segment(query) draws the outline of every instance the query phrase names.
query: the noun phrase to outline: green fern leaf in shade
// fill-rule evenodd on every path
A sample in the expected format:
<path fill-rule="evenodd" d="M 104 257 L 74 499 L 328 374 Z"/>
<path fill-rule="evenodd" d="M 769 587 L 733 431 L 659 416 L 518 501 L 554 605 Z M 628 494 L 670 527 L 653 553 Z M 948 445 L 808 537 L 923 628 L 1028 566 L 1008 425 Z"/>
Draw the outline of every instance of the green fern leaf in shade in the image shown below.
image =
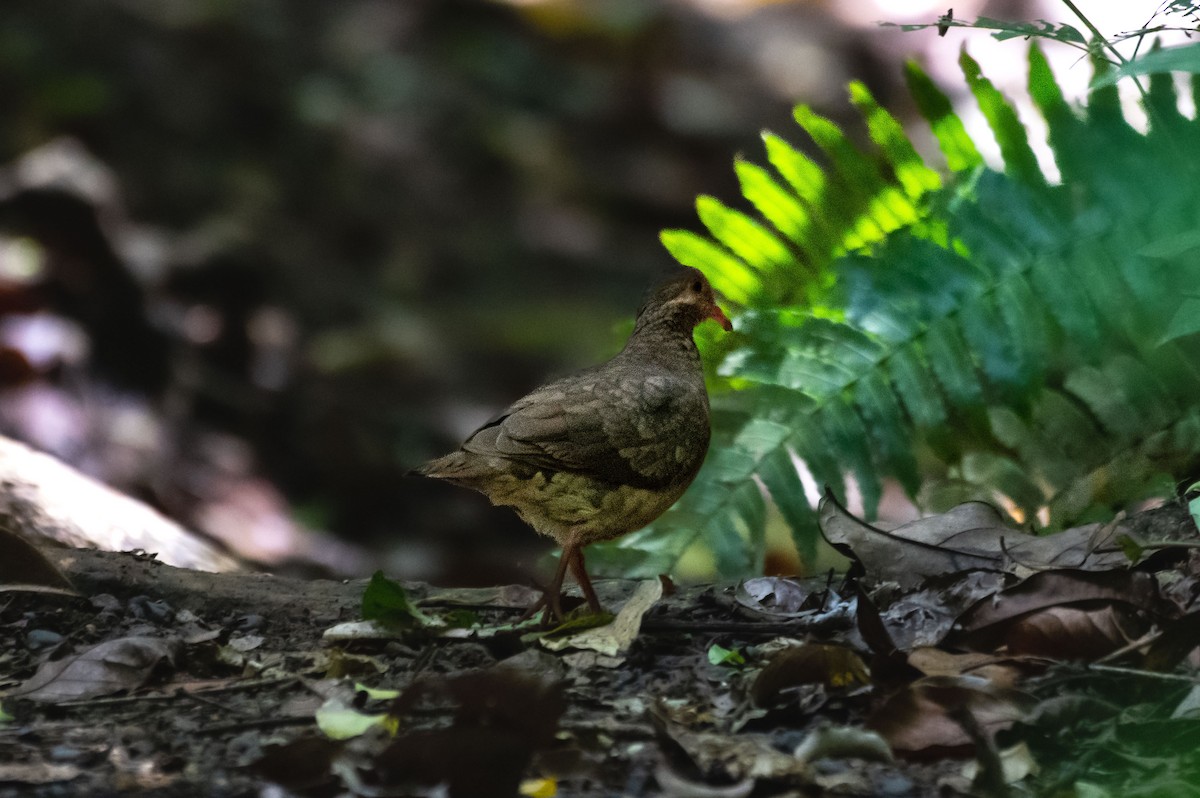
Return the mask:
<path fill-rule="evenodd" d="M 987 488 L 993 501 L 1006 497 L 1021 510 L 1024 517 L 1033 517 L 1044 501 L 1043 493 L 1026 468 L 1015 460 L 1000 453 L 989 451 L 968 452 L 961 460 L 961 475 L 967 483 Z"/>
<path fill-rule="evenodd" d="M 936 427 L 947 420 L 946 408 L 923 355 L 914 346 L 897 351 L 889 360 L 891 380 L 909 416 L 916 426 L 928 428 Z"/>
<path fill-rule="evenodd" d="M 982 404 L 983 394 L 980 378 L 976 370 L 972 353 L 963 336 L 960 327 L 952 318 L 946 317 L 937 321 L 930 327 L 925 349 L 933 373 L 950 403 L 958 407 L 969 407 Z"/>
<path fill-rule="evenodd" d="M 708 460 L 687 495 L 652 527 L 595 549 L 599 569 L 649 575 L 699 550 L 722 576 L 753 574 L 764 560 L 770 501 L 807 563 L 816 557 L 815 514 L 806 493 L 827 484 L 842 501 L 853 483 L 871 516 L 890 479 L 932 511 L 966 498 L 995 498 L 1024 521 L 1045 520 L 1050 528 L 1107 517 L 1127 503 L 1170 492 L 1174 477 L 1200 470 L 1200 156 L 1200 124 L 1177 113 L 1173 85 L 1158 76 L 1149 78 L 1150 131 L 1139 135 L 1124 119 L 1112 85 L 1095 90 L 1083 114 L 1068 105 L 1040 49 L 1030 48 L 1030 95 L 1047 124 L 1049 144 L 1064 184 L 1048 184 L 1017 114 L 964 52 L 964 77 L 1002 149 L 1004 172 L 989 170 L 946 97 L 914 63 L 906 68 L 909 86 L 948 163 L 947 179 L 922 162 L 900 124 L 858 83 L 849 88 L 873 148 L 863 151 L 836 125 L 802 105 L 794 117 L 819 152 L 808 156 L 774 133 L 762 135 L 769 168 L 739 158 L 734 166 L 747 205 L 743 210 L 712 197 L 699 197 L 696 210 L 709 234 L 665 230 L 662 241 L 678 260 L 703 270 L 734 306 L 735 334 L 697 333 L 713 388 L 714 437 Z"/>
<path fill-rule="evenodd" d="M 916 494 L 920 486 L 920 476 L 914 449 L 903 410 L 885 371 L 880 368 L 866 374 L 854 387 L 856 405 L 868 429 L 868 442 L 883 473 L 893 475 L 912 496 Z"/>
<path fill-rule="evenodd" d="M 813 528 L 817 521 L 815 510 L 810 504 L 793 454 L 787 447 L 779 446 L 766 455 L 759 465 L 758 475 L 773 502 L 794 534 L 793 538 L 801 557 L 810 562 L 814 560 L 817 552 L 816 538 L 810 535 L 794 533 Z"/>
<path fill-rule="evenodd" d="M 870 516 L 875 516 L 882 493 L 882 481 L 869 446 L 869 437 L 866 426 L 847 395 L 830 398 L 821 408 L 817 421 L 828 431 L 833 451 L 838 453 L 841 468 L 852 474 L 860 491 L 865 511 Z"/>

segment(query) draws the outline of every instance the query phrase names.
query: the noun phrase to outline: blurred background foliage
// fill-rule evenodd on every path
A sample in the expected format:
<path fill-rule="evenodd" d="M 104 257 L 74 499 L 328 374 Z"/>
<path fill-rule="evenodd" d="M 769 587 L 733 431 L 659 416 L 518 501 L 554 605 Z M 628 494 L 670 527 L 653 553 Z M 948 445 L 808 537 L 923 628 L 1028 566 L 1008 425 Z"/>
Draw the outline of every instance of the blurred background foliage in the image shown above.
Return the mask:
<path fill-rule="evenodd" d="M 697 192 L 735 190 L 729 155 L 756 142 L 759 127 L 786 123 L 796 95 L 833 100 L 853 70 L 890 98 L 900 79 L 866 33 L 818 5 L 734 3 L 725 17 L 686 3 L 603 0 L 551 2 L 211 0 L 12 0 L 0 28 L 0 341 L 4 370 L 0 430 L 45 449 L 265 563 L 317 562 L 340 572 L 365 572 L 381 565 L 398 575 L 481 583 L 520 578 L 546 546 L 510 515 L 474 495 L 401 477 L 409 467 L 451 447 L 480 420 L 547 377 L 610 355 L 646 288 L 672 265 L 656 238 L 662 227 L 688 224 Z"/>
<path fill-rule="evenodd" d="M 884 198 L 905 228 L 925 218 L 940 167 L 923 167 L 937 146 L 905 85 L 904 58 L 919 52 L 938 79 L 956 60 L 960 41 L 878 28 L 876 19 L 912 21 L 944 11 L 885 3 L 543 0 L 537 2 L 244 0 L 9 0 L 0 38 L 0 430 L 47 450 L 262 562 L 362 574 L 381 566 L 398 576 L 464 583 L 521 580 L 546 546 L 512 516 L 470 493 L 401 477 L 410 466 L 449 448 L 496 409 L 548 377 L 597 361 L 616 349 L 644 290 L 672 265 L 658 232 L 734 222 L 727 208 L 751 181 L 770 191 L 769 168 L 792 151 L 820 157 L 821 147 L 793 127 L 796 101 L 846 132 L 848 146 L 867 148 L 875 131 L 857 120 L 888 108 L 923 156 L 896 172 L 903 184 Z M 754 268 L 778 307 L 830 301 L 832 263 L 853 241 L 782 230 L 781 254 L 805 249 L 803 290 L 769 268 Z M 998 5 L 1013 20 L 1046 16 L 1043 2 L 956 3 L 960 18 Z M 882 237 L 844 224 L 862 215 L 855 201 L 835 207 L 840 232 L 876 244 Z M 609 572 L 648 562 L 636 547 L 609 553 Z M 891 172 L 905 155 L 886 148 L 863 162 Z M 732 351 L 714 350 L 714 380 L 730 381 Z M 768 343 L 774 326 L 747 312 L 737 346 L 758 322 Z M 967 83 L 940 81 L 955 106 L 971 95 Z M 758 570 L 767 554 L 754 544 L 737 567 Z M 735 410 L 723 435 L 744 429 L 744 410 Z M 757 306 L 726 282 L 739 309 Z M 996 145 L 964 132 L 990 158 Z M 693 574 L 713 573 L 710 550 Z M 871 467 L 887 489 L 890 471 Z M 847 104 L 845 85 L 860 81 Z"/>

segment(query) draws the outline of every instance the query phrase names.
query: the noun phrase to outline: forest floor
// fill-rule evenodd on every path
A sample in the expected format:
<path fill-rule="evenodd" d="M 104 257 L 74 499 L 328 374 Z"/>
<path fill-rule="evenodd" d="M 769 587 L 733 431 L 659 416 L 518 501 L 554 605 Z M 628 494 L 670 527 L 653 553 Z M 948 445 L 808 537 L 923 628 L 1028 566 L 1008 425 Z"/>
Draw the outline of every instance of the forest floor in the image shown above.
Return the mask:
<path fill-rule="evenodd" d="M 1020 581 L 996 572 L 967 570 L 908 589 L 882 583 L 868 590 L 838 577 L 678 587 L 661 580 L 598 582 L 604 605 L 624 609 L 609 626 L 547 634 L 534 622 L 516 623 L 535 594 L 529 588 L 449 589 L 375 582 L 367 611 L 392 623 L 360 624 L 368 581 L 304 581 L 257 574 L 210 574 L 167 567 L 144 555 L 42 549 L 79 594 L 0 585 L 0 798 L 90 795 L 239 795 L 667 796 L 1200 795 L 1200 721 L 1196 650 L 1200 628 L 1189 607 L 1199 590 L 1200 561 L 1184 546 L 1151 564 L 1092 572 L 1049 568 Z M 1176 504 L 1150 514 L 1144 538 L 1197 537 L 1187 512 Z M 1008 604 L 1015 612 L 983 622 L 978 615 Z"/>

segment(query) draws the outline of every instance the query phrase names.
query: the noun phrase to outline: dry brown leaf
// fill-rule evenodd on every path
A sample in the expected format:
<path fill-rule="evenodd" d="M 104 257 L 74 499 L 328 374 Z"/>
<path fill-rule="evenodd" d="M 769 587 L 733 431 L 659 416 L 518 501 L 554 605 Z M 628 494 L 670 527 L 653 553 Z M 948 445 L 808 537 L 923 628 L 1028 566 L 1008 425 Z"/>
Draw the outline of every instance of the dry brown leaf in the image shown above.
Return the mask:
<path fill-rule="evenodd" d="M 945 643 L 981 651 L 993 651 L 1008 644 L 1011 652 L 1075 659 L 1083 657 L 1082 652 L 1101 650 L 1106 653 L 1123 644 L 1125 636 L 1146 628 L 1145 617 L 1163 609 L 1154 578 L 1148 574 L 1125 570 L 1098 572 L 1063 569 L 1038 573 L 1022 582 L 977 602 L 958 617 L 956 631 L 947 636 Z M 1072 606 L 1085 612 L 1051 612 L 1041 620 L 1031 621 L 1027 628 L 1018 628 L 1025 619 L 1052 609 Z M 1064 646 L 1048 641 L 1049 649 L 1038 648 L 1040 638 L 1057 633 L 1070 634 L 1075 640 L 1064 638 Z M 1106 607 L 1115 608 L 1111 617 L 1086 618 L 1088 613 Z M 1080 656 L 1071 656 L 1071 645 L 1079 646 Z M 1106 648 L 1103 639 L 1116 643 Z"/>
<path fill-rule="evenodd" d="M 164 660 L 173 665 L 182 644 L 176 638 L 126 637 L 104 642 L 73 655 L 43 663 L 36 673 L 25 683 L 6 694 L 12 697 L 21 697 L 36 701 L 55 703 L 93 698 L 124 690 L 134 690 L 144 685 L 157 666 Z"/>
<path fill-rule="evenodd" d="M 1036 611 L 1013 621 L 1006 631 L 1004 645 L 1009 654 L 1044 657 L 1059 660 L 1091 661 L 1117 650 L 1148 631 L 1150 624 L 1149 619 L 1127 607 L 1112 604 L 1099 607 L 1058 606 Z"/>
<path fill-rule="evenodd" d="M 865 726 L 880 733 L 896 752 L 914 756 L 938 757 L 956 755 L 970 755 L 974 747 L 971 736 L 954 717 L 959 713 L 971 713 L 979 729 L 987 735 L 993 735 L 1025 717 L 1035 704 L 1033 698 L 1023 692 L 997 686 L 977 677 L 959 676 L 955 677 L 926 677 L 893 694 L 870 715 Z"/>
<path fill-rule="evenodd" d="M 932 647 L 915 648 L 908 656 L 908 663 L 926 676 L 950 676 L 969 675 L 985 679 L 992 684 L 1002 687 L 1014 687 L 1021 677 L 1030 670 L 1042 670 L 1042 663 L 1019 661 L 1013 658 L 981 653 L 952 653 Z"/>

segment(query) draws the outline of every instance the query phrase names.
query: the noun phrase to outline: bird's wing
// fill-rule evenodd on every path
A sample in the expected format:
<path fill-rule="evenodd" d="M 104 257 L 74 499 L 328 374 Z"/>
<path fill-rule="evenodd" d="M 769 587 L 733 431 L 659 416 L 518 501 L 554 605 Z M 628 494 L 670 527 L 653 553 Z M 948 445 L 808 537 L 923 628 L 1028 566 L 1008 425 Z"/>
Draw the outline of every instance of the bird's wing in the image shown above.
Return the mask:
<path fill-rule="evenodd" d="M 675 484 L 693 474 L 707 449 L 709 433 L 707 400 L 702 386 L 666 374 L 643 378 L 614 376 L 600 373 L 580 375 L 542 387 L 518 401 L 474 433 L 463 445 L 463 450 L 479 455 L 496 456 L 539 469 L 576 473 L 606 482 L 652 488 Z"/>

